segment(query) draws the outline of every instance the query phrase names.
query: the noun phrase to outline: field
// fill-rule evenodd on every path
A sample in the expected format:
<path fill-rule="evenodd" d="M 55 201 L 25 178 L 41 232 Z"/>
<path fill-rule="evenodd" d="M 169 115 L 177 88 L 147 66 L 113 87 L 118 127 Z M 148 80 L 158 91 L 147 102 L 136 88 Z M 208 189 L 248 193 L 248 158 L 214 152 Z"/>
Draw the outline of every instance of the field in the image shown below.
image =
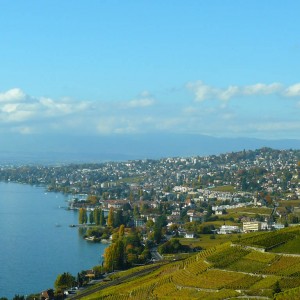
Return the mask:
<path fill-rule="evenodd" d="M 199 238 L 189 239 L 185 238 L 181 238 L 179 239 L 181 244 L 191 246 L 192 248 L 196 247 L 200 247 L 204 250 L 208 249 L 215 246 L 231 241 L 233 241 L 237 240 L 240 236 L 240 234 L 229 234 L 225 235 L 219 234 L 215 234 L 213 239 L 212 240 L 212 235 L 208 234 L 201 234 Z"/>
<path fill-rule="evenodd" d="M 142 276 L 137 276 L 133 279 L 128 281 L 119 281 L 114 285 L 81 299 L 89 300 L 94 299 L 195 299 L 237 299 L 241 297 L 255 299 L 275 299 L 299 299 L 300 291 L 300 255 L 257 251 L 254 247 L 256 244 L 267 246 L 276 242 L 278 238 L 286 240 L 279 248 L 283 249 L 285 244 L 287 249 L 295 249 L 298 244 L 290 244 L 294 240 L 298 242 L 299 227 L 272 232 L 247 235 L 232 242 L 227 238 L 220 237 L 218 245 L 215 239 L 207 249 L 182 260 L 167 263 L 149 274 Z M 273 296 L 275 288 L 279 286 L 281 292 Z M 198 243 L 205 242 L 199 238 Z M 181 240 L 189 243 L 189 240 Z M 240 244 L 236 243 L 239 239 Z M 138 268 L 136 272 L 142 269 Z"/>
<path fill-rule="evenodd" d="M 214 191 L 225 192 L 231 192 L 231 193 L 235 192 L 235 187 L 230 185 L 226 185 L 222 186 L 218 186 L 211 189 Z"/>
<path fill-rule="evenodd" d="M 256 214 L 269 216 L 272 210 L 271 208 L 261 207 L 241 207 L 239 208 L 229 209 L 228 212 L 229 214 L 244 215 L 256 215 Z"/>

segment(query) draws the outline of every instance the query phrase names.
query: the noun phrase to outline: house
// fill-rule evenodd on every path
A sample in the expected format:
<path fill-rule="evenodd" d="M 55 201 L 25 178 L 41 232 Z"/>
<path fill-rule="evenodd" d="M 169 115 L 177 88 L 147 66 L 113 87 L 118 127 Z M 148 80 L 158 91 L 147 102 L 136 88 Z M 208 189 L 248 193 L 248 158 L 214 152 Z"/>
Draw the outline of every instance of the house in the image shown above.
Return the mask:
<path fill-rule="evenodd" d="M 273 226 L 273 228 L 279 230 L 277 229 L 281 229 L 285 228 L 284 224 L 280 224 L 278 223 L 276 224 L 277 223 L 273 224 L 272 228 Z"/>
<path fill-rule="evenodd" d="M 195 210 L 188 210 L 187 213 L 188 216 L 193 216 L 195 214 Z"/>
<path fill-rule="evenodd" d="M 135 219 L 134 222 L 134 226 L 137 227 L 142 227 L 146 224 L 145 223 L 144 219 L 142 219 L 138 218 L 140 219 Z"/>
<path fill-rule="evenodd" d="M 215 215 L 223 215 L 224 211 L 223 209 L 219 209 L 215 210 Z"/>
<path fill-rule="evenodd" d="M 205 215 L 204 213 L 194 212 L 194 213 L 189 215 L 190 219 L 190 222 L 204 222 L 205 220 Z"/>
<path fill-rule="evenodd" d="M 95 274 L 94 270 L 86 270 L 86 272 L 85 277 L 89 279 L 90 280 L 95 279 Z"/>
<path fill-rule="evenodd" d="M 194 233 L 188 233 L 186 232 L 184 237 L 187 238 L 194 238 Z"/>

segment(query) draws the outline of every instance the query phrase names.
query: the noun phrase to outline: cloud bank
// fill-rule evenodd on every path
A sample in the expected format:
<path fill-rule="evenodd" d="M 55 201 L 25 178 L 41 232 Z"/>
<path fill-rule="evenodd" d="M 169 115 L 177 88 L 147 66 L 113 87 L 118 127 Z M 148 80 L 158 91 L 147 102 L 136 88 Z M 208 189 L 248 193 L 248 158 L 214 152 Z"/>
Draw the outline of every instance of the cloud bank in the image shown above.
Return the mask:
<path fill-rule="evenodd" d="M 300 82 L 287 86 L 281 83 L 257 83 L 243 86 L 237 85 L 232 85 L 225 87 L 218 87 L 206 84 L 202 81 L 188 82 L 182 92 L 177 87 L 171 91 L 168 99 L 165 99 L 165 93 L 156 93 L 155 97 L 149 91 L 144 91 L 134 98 L 121 101 L 95 101 L 91 99 L 84 101 L 80 101 L 66 97 L 55 99 L 50 97 L 29 95 L 20 88 L 14 88 L 0 93 L 0 132 L 7 132 L 23 134 L 45 134 L 50 133 L 104 135 L 145 134 L 154 132 L 175 133 L 196 133 L 217 136 L 232 137 L 237 136 L 271 138 L 298 138 L 298 133 L 300 129 L 299 113 L 300 105 Z"/>

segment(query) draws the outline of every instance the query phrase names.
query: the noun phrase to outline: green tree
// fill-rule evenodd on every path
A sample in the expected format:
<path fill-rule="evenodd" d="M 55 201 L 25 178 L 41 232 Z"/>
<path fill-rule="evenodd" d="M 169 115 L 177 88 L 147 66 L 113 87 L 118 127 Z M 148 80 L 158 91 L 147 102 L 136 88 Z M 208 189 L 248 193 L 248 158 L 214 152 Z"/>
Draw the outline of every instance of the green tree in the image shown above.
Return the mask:
<path fill-rule="evenodd" d="M 278 281 L 276 281 L 276 282 L 273 289 L 273 294 L 280 293 L 282 290 L 281 289 Z"/>
<path fill-rule="evenodd" d="M 125 258 L 124 248 L 124 244 L 122 240 L 118 239 L 120 240 L 117 240 L 114 246 L 114 259 L 113 263 L 114 269 L 116 269 L 120 270 L 124 268 Z"/>
<path fill-rule="evenodd" d="M 111 207 L 109 211 L 107 222 L 107 225 L 111 227 L 114 227 L 114 211 L 112 207 Z"/>
<path fill-rule="evenodd" d="M 110 245 L 110 246 L 105 249 L 104 256 L 104 266 L 105 270 L 109 272 L 113 271 L 116 267 L 116 260 L 118 260 L 117 255 L 118 254 L 116 250 L 117 250 L 116 246 L 116 242 L 115 242 Z"/>
<path fill-rule="evenodd" d="M 83 279 L 82 274 L 78 273 L 77 274 L 77 281 L 76 279 L 77 283 L 77 287 L 82 287 L 83 286 L 84 278 Z"/>
<path fill-rule="evenodd" d="M 98 197 L 95 195 L 89 195 L 87 199 L 87 200 L 90 204 L 94 205 L 98 203 Z"/>
<path fill-rule="evenodd" d="M 95 208 L 93 211 L 93 217 L 95 225 L 99 225 L 97 223 L 97 210 L 99 209 Z"/>
<path fill-rule="evenodd" d="M 93 212 L 94 221 L 96 225 L 100 225 L 100 216 L 101 210 L 99 208 L 95 208 Z"/>
<path fill-rule="evenodd" d="M 123 220 L 123 214 L 122 210 L 117 210 L 115 214 L 114 215 L 114 227 L 119 227 L 120 225 L 124 223 Z"/>
<path fill-rule="evenodd" d="M 148 232 L 149 231 L 153 229 L 155 223 L 154 223 L 152 219 L 148 219 L 150 220 L 147 220 L 146 225 L 145 223 L 147 230 L 148 228 Z"/>
<path fill-rule="evenodd" d="M 125 227 L 123 223 L 119 228 L 118 235 L 119 235 L 119 239 L 122 239 L 124 235 Z"/>
<path fill-rule="evenodd" d="M 93 269 L 94 273 L 96 278 L 98 278 L 104 273 L 103 268 L 101 265 L 96 265 L 98 266 L 94 266 Z"/>
<path fill-rule="evenodd" d="M 154 229 L 154 233 L 153 238 L 154 236 L 154 243 L 155 241 L 158 245 L 160 243 L 163 235 L 162 232 L 162 226 L 159 224 L 155 224 Z"/>
<path fill-rule="evenodd" d="M 79 220 L 79 224 L 86 224 L 87 222 L 87 213 L 85 208 L 80 208 L 79 211 L 79 217 L 78 215 Z"/>
<path fill-rule="evenodd" d="M 72 287 L 76 285 L 75 277 L 73 276 L 69 273 L 64 272 L 63 274 L 58 275 L 56 280 L 54 284 L 55 288 L 58 290 L 64 290 Z"/>
<path fill-rule="evenodd" d="M 100 215 L 99 224 L 100 226 L 104 226 L 105 225 L 105 221 L 104 212 L 101 208 L 100 211 Z"/>
<path fill-rule="evenodd" d="M 134 208 L 133 212 L 134 218 L 139 218 L 140 216 L 140 214 L 139 209 L 137 205 L 135 205 Z"/>
<path fill-rule="evenodd" d="M 92 210 L 89 215 L 89 223 L 92 224 L 94 223 L 94 215 Z"/>

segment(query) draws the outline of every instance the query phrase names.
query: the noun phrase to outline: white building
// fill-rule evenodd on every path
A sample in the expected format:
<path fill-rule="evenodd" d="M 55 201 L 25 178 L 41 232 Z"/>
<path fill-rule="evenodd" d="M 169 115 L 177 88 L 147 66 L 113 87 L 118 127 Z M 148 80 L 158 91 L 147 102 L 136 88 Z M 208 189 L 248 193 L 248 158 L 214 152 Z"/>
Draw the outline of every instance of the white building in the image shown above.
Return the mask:
<path fill-rule="evenodd" d="M 238 226 L 222 225 L 218 232 L 218 234 L 227 234 L 236 233 L 240 232 L 240 228 Z"/>
<path fill-rule="evenodd" d="M 261 229 L 261 222 L 255 221 L 253 222 L 243 222 L 243 231 L 246 232 L 260 231 Z"/>

